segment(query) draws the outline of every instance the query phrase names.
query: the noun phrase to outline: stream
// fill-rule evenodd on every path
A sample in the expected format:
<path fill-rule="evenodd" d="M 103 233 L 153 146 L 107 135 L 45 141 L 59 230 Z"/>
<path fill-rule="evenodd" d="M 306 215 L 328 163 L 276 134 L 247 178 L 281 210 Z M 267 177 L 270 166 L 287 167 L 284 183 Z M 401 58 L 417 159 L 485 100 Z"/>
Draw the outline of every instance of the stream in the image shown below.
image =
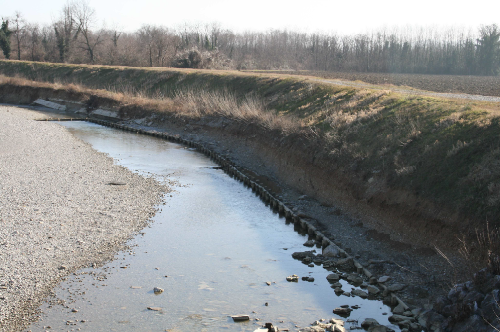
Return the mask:
<path fill-rule="evenodd" d="M 389 324 L 390 308 L 379 301 L 336 295 L 326 278 L 330 272 L 317 265 L 310 267 L 292 258 L 292 252 L 310 250 L 302 245 L 308 238 L 294 231 L 294 226 L 267 207 L 251 190 L 227 175 L 205 156 L 193 150 L 158 138 L 130 133 L 82 121 L 78 122 L 61 122 L 68 130 L 98 151 L 108 154 L 117 163 L 145 176 L 152 176 L 161 181 L 167 179 L 175 184 L 149 225 L 128 243 L 130 250 L 116 254 L 115 259 L 102 267 L 83 269 L 65 279 L 54 291 L 56 295 L 42 304 L 40 320 L 27 329 L 33 331 L 252 331 L 269 322 L 280 328 L 295 331 L 320 319 L 341 318 L 352 320 L 345 325 L 346 329 L 358 327 L 365 318 L 373 318 L 399 332 L 399 327 Z M 334 315 L 331 310 L 342 305 L 359 306 L 347 318 Z M 314 282 L 287 282 L 285 277 L 293 275 L 314 277 Z M 250 321 L 234 322 L 230 316 L 239 314 L 250 315 Z M 344 290 L 357 288 L 340 279 Z M 163 288 L 163 293 L 154 294 L 154 287 Z"/>

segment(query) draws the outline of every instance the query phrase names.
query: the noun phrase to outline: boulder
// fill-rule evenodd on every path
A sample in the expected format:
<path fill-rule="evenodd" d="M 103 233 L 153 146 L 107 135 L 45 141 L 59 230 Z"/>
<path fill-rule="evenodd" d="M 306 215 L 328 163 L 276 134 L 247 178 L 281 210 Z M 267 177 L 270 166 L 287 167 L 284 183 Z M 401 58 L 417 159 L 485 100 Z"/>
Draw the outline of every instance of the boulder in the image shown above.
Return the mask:
<path fill-rule="evenodd" d="M 304 257 L 306 258 L 302 259 L 302 262 L 305 264 L 310 264 L 312 261 L 312 257 Z"/>
<path fill-rule="evenodd" d="M 363 278 L 356 274 L 352 274 L 347 277 L 347 280 L 353 284 L 358 285 L 363 283 Z"/>
<path fill-rule="evenodd" d="M 455 302 L 457 301 L 459 296 L 463 289 L 462 290 L 462 285 L 458 284 L 460 285 L 457 285 L 449 291 L 447 297 L 450 301 Z"/>
<path fill-rule="evenodd" d="M 484 300 L 485 296 L 485 295 L 477 291 L 473 290 L 474 291 L 471 291 L 464 297 L 463 302 L 467 304 L 472 304 L 475 302 L 479 304 L 480 303 Z"/>
<path fill-rule="evenodd" d="M 351 291 L 351 294 L 355 296 L 358 296 L 362 298 L 368 298 L 368 293 L 367 293 L 364 291 L 359 289 L 355 289 Z"/>
<path fill-rule="evenodd" d="M 234 320 L 232 321 L 238 322 L 243 321 L 247 321 L 251 318 L 247 315 L 235 315 L 230 317 Z"/>
<path fill-rule="evenodd" d="M 336 266 L 337 266 L 345 270 L 351 270 L 355 268 L 354 263 L 354 261 L 352 257 L 347 258 L 340 259 L 336 262 Z"/>
<path fill-rule="evenodd" d="M 387 287 L 387 290 L 391 292 L 395 292 L 403 290 L 406 286 L 406 285 L 398 283 L 396 283 Z"/>
<path fill-rule="evenodd" d="M 391 280 L 392 278 L 389 276 L 384 276 L 380 277 L 377 281 L 379 283 L 384 283 Z"/>
<path fill-rule="evenodd" d="M 397 315 L 401 315 L 405 312 L 405 308 L 404 307 L 402 304 L 398 304 L 397 306 L 392 309 L 392 313 Z"/>
<path fill-rule="evenodd" d="M 367 318 L 361 323 L 361 327 L 365 329 L 367 329 L 371 327 L 372 326 L 380 325 L 377 320 L 376 320 L 372 318 Z"/>
<path fill-rule="evenodd" d="M 441 327 L 442 325 L 446 320 L 446 318 L 442 315 L 431 309 L 432 310 L 426 310 L 421 313 L 418 317 L 418 322 L 422 327 L 426 328 L 430 331 L 441 331 Z"/>
<path fill-rule="evenodd" d="M 334 292 L 337 294 L 335 295 L 340 295 L 344 293 L 344 290 L 342 288 L 338 287 L 334 289 Z"/>
<path fill-rule="evenodd" d="M 334 282 L 338 282 L 340 280 L 340 276 L 338 274 L 334 273 L 330 274 L 325 278 L 328 280 L 328 281 L 333 283 Z"/>
<path fill-rule="evenodd" d="M 491 323 L 498 323 L 500 315 L 500 290 L 496 289 L 487 295 L 481 303 L 482 317 L 487 321 Z"/>
<path fill-rule="evenodd" d="M 442 312 L 443 308 L 446 306 L 451 304 L 451 301 L 445 296 L 439 296 L 434 304 L 434 307 L 437 312 Z"/>
<path fill-rule="evenodd" d="M 410 323 L 409 322 L 414 318 L 401 315 L 394 314 L 387 319 L 392 323 L 399 323 L 406 322 Z"/>
<path fill-rule="evenodd" d="M 332 324 L 342 326 L 344 326 L 345 322 L 343 320 L 339 319 L 331 318 L 329 322 Z"/>
<path fill-rule="evenodd" d="M 343 308 L 339 307 L 334 309 L 333 308 L 333 313 L 339 315 L 344 316 L 348 316 L 353 309 L 349 308 Z"/>
<path fill-rule="evenodd" d="M 476 314 L 471 316 L 467 319 L 463 321 L 459 322 L 453 326 L 452 332 L 468 332 L 472 331 L 477 332 L 489 332 L 496 331 L 492 327 L 485 322 L 483 318 Z M 498 324 L 496 327 L 500 327 Z"/>
<path fill-rule="evenodd" d="M 323 256 L 328 257 L 339 257 L 340 253 L 337 247 L 332 245 L 330 245 L 323 249 Z"/>
<path fill-rule="evenodd" d="M 347 329 L 346 329 L 342 326 L 337 325 L 333 325 L 333 332 L 347 332 Z"/>
<path fill-rule="evenodd" d="M 393 331 L 382 325 L 375 325 L 373 326 L 372 326 L 366 331 L 371 332 L 386 332 Z"/>
<path fill-rule="evenodd" d="M 485 294 L 490 292 L 495 289 L 500 289 L 500 275 L 496 275 L 491 278 L 483 285 L 482 285 L 481 289 Z"/>
<path fill-rule="evenodd" d="M 380 293 L 380 289 L 377 287 L 372 285 L 368 285 L 366 288 L 369 294 L 371 295 L 375 295 L 379 293 Z"/>
<path fill-rule="evenodd" d="M 313 257 L 315 253 L 315 250 L 311 251 L 297 252 L 294 252 L 292 255 L 293 258 L 295 259 L 302 260 L 307 257 Z"/>
<path fill-rule="evenodd" d="M 306 241 L 303 245 L 307 247 L 311 247 L 315 246 L 316 243 L 315 240 L 310 240 Z"/>

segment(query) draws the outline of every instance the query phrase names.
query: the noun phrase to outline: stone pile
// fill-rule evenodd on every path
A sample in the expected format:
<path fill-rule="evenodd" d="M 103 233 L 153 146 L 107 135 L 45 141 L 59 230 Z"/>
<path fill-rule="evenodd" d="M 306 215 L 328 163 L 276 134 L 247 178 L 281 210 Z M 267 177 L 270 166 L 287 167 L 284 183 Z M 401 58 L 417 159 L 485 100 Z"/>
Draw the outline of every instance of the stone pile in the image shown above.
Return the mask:
<path fill-rule="evenodd" d="M 432 309 L 425 310 L 418 317 L 420 324 L 432 332 L 447 332 L 445 331 L 460 332 L 472 331 L 479 332 L 491 332 L 500 330 L 500 275 L 491 273 L 489 269 L 485 268 L 476 273 L 473 280 L 468 282 L 456 285 L 446 296 L 442 296 L 437 299 Z"/>

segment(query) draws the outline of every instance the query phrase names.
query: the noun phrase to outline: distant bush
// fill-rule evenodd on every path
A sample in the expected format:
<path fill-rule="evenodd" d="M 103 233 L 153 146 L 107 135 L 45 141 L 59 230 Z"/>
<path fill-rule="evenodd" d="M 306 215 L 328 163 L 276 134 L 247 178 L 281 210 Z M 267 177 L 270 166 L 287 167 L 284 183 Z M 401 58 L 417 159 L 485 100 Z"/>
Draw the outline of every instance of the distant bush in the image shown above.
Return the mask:
<path fill-rule="evenodd" d="M 232 61 L 229 59 L 222 53 L 217 50 L 200 52 L 197 48 L 191 48 L 193 49 L 183 51 L 179 53 L 177 53 L 172 62 L 172 66 L 178 68 L 185 68 L 208 69 L 229 69 L 232 65 Z"/>

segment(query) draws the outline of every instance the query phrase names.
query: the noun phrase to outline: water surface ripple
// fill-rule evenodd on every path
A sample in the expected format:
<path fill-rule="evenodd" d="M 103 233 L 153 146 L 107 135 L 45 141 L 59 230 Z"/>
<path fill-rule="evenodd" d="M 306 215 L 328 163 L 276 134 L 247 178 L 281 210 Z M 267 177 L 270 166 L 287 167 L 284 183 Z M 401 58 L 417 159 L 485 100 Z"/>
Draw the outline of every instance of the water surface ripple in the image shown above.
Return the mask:
<path fill-rule="evenodd" d="M 51 331 L 220 331 L 252 331 L 267 322 L 295 331 L 321 318 L 340 318 L 332 313 L 333 308 L 347 304 L 361 306 L 352 312 L 349 318 L 357 321 L 345 326 L 357 326 L 367 317 L 374 318 L 384 325 L 390 325 L 387 319 L 390 308 L 377 301 L 364 300 L 358 297 L 337 296 L 326 279 L 329 273 L 320 266 L 309 267 L 291 257 L 292 252 L 308 250 L 302 245 L 308 238 L 295 232 L 293 226 L 267 208 L 252 191 L 227 175 L 202 154 L 157 138 L 129 133 L 85 122 L 67 122 L 61 123 L 78 137 L 92 145 L 96 150 L 109 154 L 117 163 L 142 174 L 176 181 L 174 192 L 166 195 L 165 203 L 154 217 L 152 224 L 129 242 L 131 250 L 117 254 L 115 260 L 100 268 L 83 269 L 60 284 L 55 291 L 56 297 L 42 306 L 41 320 L 31 326 L 28 330 L 43 331 L 49 326 Z M 290 283 L 284 279 L 291 274 L 315 277 L 315 282 Z M 228 316 L 236 314 L 249 314 L 252 320 L 237 324 Z M 343 281 L 343 290 L 350 291 L 352 286 Z M 152 291 L 155 286 L 165 291 L 157 295 Z M 152 306 L 160 311 L 147 310 Z"/>

